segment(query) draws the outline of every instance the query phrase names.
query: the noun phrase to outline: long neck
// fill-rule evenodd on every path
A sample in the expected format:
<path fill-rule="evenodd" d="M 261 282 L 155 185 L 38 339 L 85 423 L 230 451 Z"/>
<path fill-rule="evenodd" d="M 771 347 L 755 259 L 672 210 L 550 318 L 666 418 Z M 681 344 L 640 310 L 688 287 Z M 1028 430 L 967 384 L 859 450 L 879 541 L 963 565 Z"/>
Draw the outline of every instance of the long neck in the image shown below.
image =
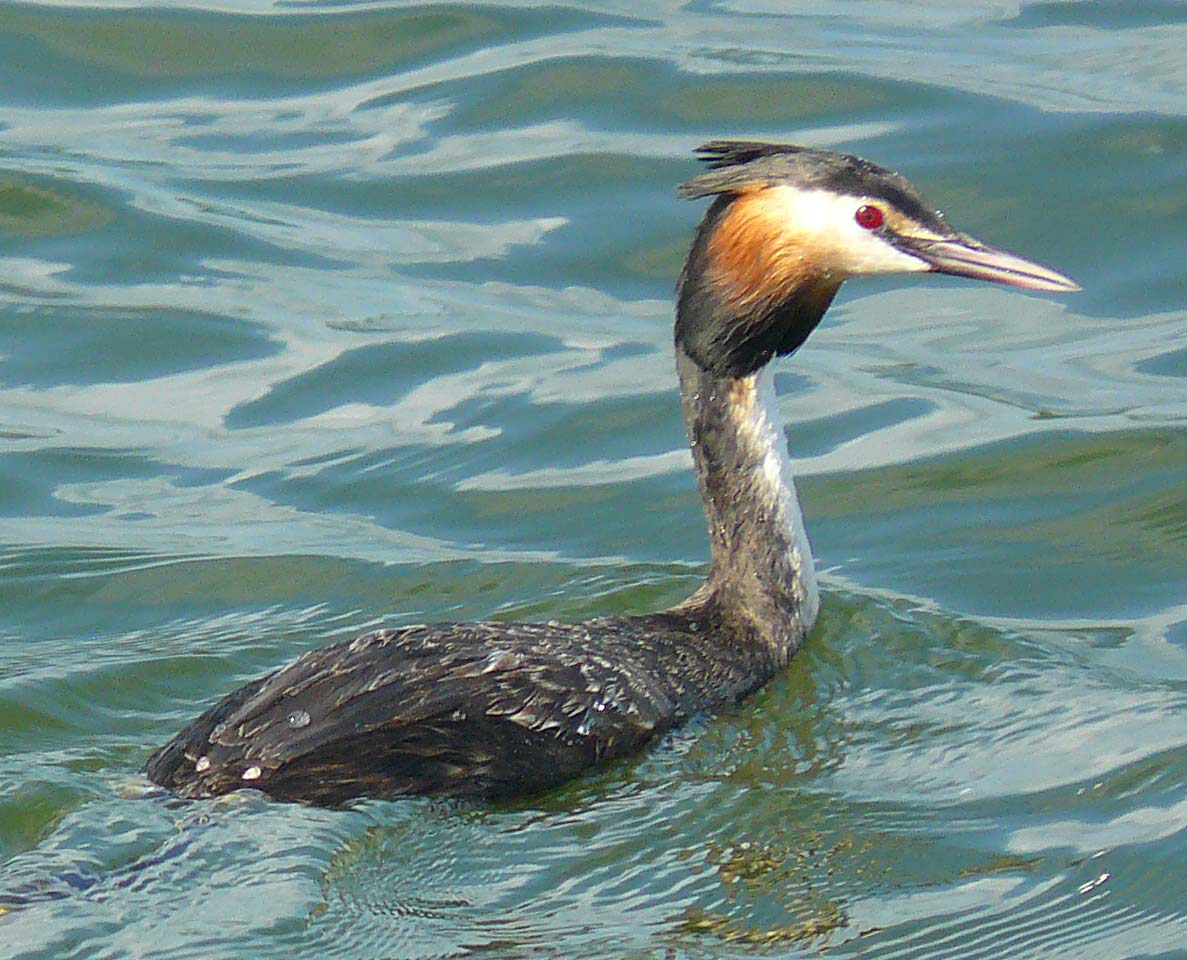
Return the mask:
<path fill-rule="evenodd" d="M 709 529 L 712 567 L 708 581 L 687 604 L 714 606 L 730 624 L 731 632 L 764 645 L 777 663 L 793 654 L 815 621 L 819 604 L 812 558 L 794 488 L 769 365 L 773 357 L 793 353 L 819 324 L 841 282 L 788 242 L 778 210 L 772 211 L 764 191 L 719 196 L 707 211 L 697 231 L 678 285 L 674 337 L 684 413 Z"/>
<path fill-rule="evenodd" d="M 749 635 L 770 648 L 779 662 L 791 657 L 815 621 L 819 603 L 813 562 L 794 487 L 769 366 L 744 377 L 720 376 L 701 367 L 678 344 L 676 352 L 684 414 L 707 519 L 711 551 L 711 571 L 707 583 L 688 603 L 714 603 Z"/>

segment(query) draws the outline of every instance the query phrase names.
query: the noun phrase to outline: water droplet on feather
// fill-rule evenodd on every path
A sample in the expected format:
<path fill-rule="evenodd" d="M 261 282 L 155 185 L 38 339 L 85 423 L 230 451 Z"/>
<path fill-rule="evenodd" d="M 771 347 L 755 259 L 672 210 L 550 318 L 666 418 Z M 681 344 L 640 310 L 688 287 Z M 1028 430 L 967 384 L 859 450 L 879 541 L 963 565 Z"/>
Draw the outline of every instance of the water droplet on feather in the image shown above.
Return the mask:
<path fill-rule="evenodd" d="M 519 654 L 506 650 L 495 650 L 487 656 L 482 672 L 486 674 L 494 672 L 502 672 L 514 670 L 520 666 L 522 658 Z"/>

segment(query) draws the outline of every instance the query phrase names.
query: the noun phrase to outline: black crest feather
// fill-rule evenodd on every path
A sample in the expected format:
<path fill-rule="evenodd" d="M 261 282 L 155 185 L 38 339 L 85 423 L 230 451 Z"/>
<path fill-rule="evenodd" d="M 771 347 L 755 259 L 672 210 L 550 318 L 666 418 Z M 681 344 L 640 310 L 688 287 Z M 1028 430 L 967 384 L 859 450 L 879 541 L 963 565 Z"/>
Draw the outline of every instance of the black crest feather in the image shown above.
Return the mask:
<path fill-rule="evenodd" d="M 713 140 L 702 145 L 694 151 L 700 161 L 711 169 L 719 169 L 748 163 L 763 157 L 781 154 L 794 154 L 803 152 L 808 148 L 787 144 L 778 144 L 756 141 Z"/>
<path fill-rule="evenodd" d="M 939 232 L 948 231 L 941 214 L 928 206 L 912 185 L 900 175 L 854 155 L 821 150 L 797 145 L 750 141 L 712 140 L 697 148 L 695 154 L 711 170 L 678 186 L 678 195 L 686 199 L 735 194 L 784 182 L 808 189 L 821 189 L 857 197 L 875 197 L 883 199 L 914 220 Z"/>

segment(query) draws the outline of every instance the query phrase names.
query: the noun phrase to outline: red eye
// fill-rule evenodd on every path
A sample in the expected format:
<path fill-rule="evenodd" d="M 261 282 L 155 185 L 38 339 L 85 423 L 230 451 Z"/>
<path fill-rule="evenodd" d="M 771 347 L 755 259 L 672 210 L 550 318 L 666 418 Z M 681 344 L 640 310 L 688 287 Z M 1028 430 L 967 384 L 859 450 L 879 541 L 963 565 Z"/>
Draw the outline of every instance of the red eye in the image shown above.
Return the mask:
<path fill-rule="evenodd" d="M 863 228 L 869 230 L 873 230 L 882 226 L 884 222 L 884 216 L 882 211 L 879 207 L 871 205 L 863 205 L 856 210 L 855 218 L 856 222 Z"/>

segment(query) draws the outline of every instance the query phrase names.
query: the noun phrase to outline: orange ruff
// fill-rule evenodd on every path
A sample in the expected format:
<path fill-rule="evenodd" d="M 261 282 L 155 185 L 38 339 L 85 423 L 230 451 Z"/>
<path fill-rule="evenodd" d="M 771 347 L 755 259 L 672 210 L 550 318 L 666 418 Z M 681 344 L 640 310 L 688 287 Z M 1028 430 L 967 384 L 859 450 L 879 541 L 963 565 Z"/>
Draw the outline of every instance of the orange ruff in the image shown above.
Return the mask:
<path fill-rule="evenodd" d="M 829 273 L 807 256 L 796 235 L 789 227 L 785 213 L 762 187 L 738 196 L 719 223 L 709 241 L 709 275 L 712 282 L 725 293 L 731 307 L 741 311 L 761 309 L 764 304 L 781 302 L 797 290 L 813 289 L 826 306 L 842 281 L 832 279 Z"/>

